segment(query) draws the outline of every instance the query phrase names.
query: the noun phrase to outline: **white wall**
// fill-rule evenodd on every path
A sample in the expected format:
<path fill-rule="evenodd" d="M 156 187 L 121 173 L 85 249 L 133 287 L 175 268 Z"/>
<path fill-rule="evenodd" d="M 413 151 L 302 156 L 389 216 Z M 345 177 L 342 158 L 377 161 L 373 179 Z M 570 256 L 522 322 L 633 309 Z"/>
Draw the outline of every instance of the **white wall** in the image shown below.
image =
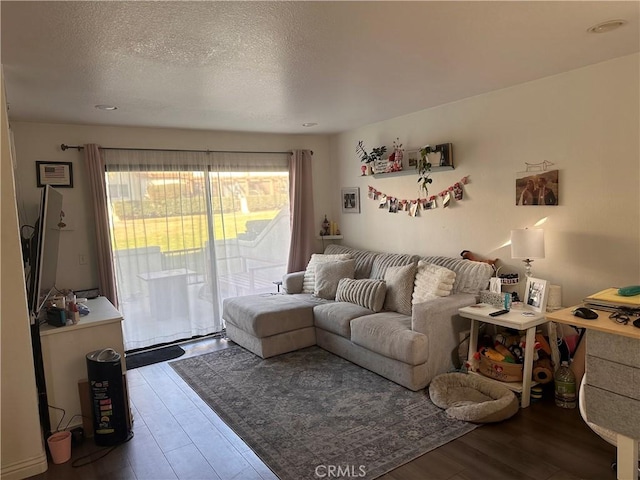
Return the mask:
<path fill-rule="evenodd" d="M 502 246 L 509 240 L 510 230 L 532 226 L 545 216 L 546 259 L 534 261 L 533 275 L 563 286 L 563 305 L 575 304 L 587 295 L 604 288 L 640 283 L 640 257 L 639 56 L 636 54 L 367 126 L 331 138 L 333 166 L 339 181 L 332 184 L 332 214 L 338 217 L 346 244 L 383 251 L 437 254 L 457 257 L 464 248 L 487 258 L 497 258 L 523 274 L 520 262 L 510 258 L 510 247 Z M 465 187 L 465 198 L 448 208 L 424 212 L 417 218 L 410 218 L 406 213 L 390 214 L 378 209 L 376 202 L 367 198 L 367 185 L 396 197 L 409 199 L 418 198 L 417 175 L 382 179 L 360 176 L 360 163 L 355 151 L 357 141 L 363 140 L 368 150 L 380 145 L 390 146 L 397 136 L 408 147 L 453 142 L 455 171 L 433 174 L 429 193 L 436 194 L 469 174 L 470 183 Z M 515 173 L 524 170 L 525 162 L 538 163 L 545 160 L 555 163 L 560 175 L 559 206 L 519 207 L 515 205 Z M 340 215 L 340 187 L 360 187 L 362 213 Z"/>
<path fill-rule="evenodd" d="M 1 340 L 0 347 L 1 385 L 0 405 L 1 429 L 0 433 L 1 453 L 1 465 L 0 476 L 7 480 L 24 478 L 47 471 L 47 464 L 38 412 L 38 405 L 25 286 L 21 257 L 21 248 L 19 240 L 13 169 L 10 147 L 3 77 L 0 82 L 1 98 L 1 176 L 1 215 L 0 282 L 2 287 L 0 297 Z"/>
<path fill-rule="evenodd" d="M 284 150 L 304 147 L 314 150 L 314 195 L 317 230 L 324 213 L 339 223 L 346 244 L 377 250 L 458 256 L 463 248 L 489 258 L 500 258 L 512 270 L 523 272 L 519 261 L 510 259 L 510 248 L 505 246 L 511 229 L 530 227 L 545 216 L 546 259 L 534 261 L 534 275 L 563 286 L 563 304 L 575 304 L 588 294 L 612 286 L 640 283 L 640 256 L 639 58 L 637 54 L 359 128 L 333 137 L 265 135 L 196 131 L 14 123 L 18 164 L 19 211 L 32 223 L 38 203 L 34 161 L 73 161 L 76 187 L 63 192 L 76 227 L 63 242 L 59 261 L 68 267 L 59 273 L 58 286 L 78 289 L 96 286 L 96 275 L 92 261 L 86 266 L 78 265 L 78 253 L 94 256 L 92 220 L 86 207 L 89 201 L 80 152 L 59 150 L 59 144 L 97 143 L 104 146 L 238 150 Z M 410 199 L 420 196 L 414 176 L 379 179 L 360 176 L 360 162 L 354 151 L 358 140 L 363 140 L 369 149 L 382 144 L 390 145 L 397 136 L 408 147 L 448 142 L 453 143 L 455 171 L 434 174 L 430 192 L 437 193 L 469 174 L 464 200 L 411 219 L 406 213 L 391 214 L 380 211 L 375 203 L 367 198 L 367 185 L 397 197 Z M 528 164 L 548 160 L 560 171 L 559 207 L 517 207 L 515 203 L 515 177 Z M 340 187 L 360 187 L 362 214 L 340 214 Z"/>
<path fill-rule="evenodd" d="M 36 220 L 40 193 L 36 186 L 36 173 L 35 162 L 39 160 L 73 162 L 74 188 L 60 189 L 64 197 L 63 209 L 70 231 L 61 231 L 57 288 L 85 289 L 97 287 L 97 275 L 95 255 L 94 225 L 91 210 L 91 199 L 84 166 L 83 153 L 76 150 L 61 151 L 60 144 L 80 145 L 88 143 L 95 143 L 106 147 L 231 150 L 254 151 L 288 151 L 292 149 L 309 149 L 313 151 L 314 201 L 317 206 L 327 204 L 331 173 L 327 165 L 329 161 L 329 142 L 327 136 L 251 134 L 169 129 L 106 127 L 12 122 L 15 139 L 17 159 L 18 205 L 21 223 L 32 224 Z M 89 260 L 86 265 L 79 265 L 79 255 L 85 255 Z M 318 231 L 323 211 L 318 209 L 316 214 Z"/>

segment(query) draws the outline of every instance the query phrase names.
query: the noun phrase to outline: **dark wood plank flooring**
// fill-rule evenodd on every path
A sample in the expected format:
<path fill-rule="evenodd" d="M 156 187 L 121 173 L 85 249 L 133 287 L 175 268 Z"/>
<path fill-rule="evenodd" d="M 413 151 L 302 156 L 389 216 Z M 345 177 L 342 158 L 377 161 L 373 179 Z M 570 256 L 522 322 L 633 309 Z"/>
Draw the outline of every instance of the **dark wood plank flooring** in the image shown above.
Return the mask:
<path fill-rule="evenodd" d="M 85 440 L 81 446 L 74 446 L 71 461 L 61 465 L 50 464 L 48 471 L 32 479 L 63 480 L 123 479 L 278 480 L 260 460 L 181 379 L 166 362 L 132 370 L 127 373 L 131 400 L 135 421 L 133 439 L 109 452 L 105 457 L 85 466 L 74 468 L 71 464 L 84 455 L 101 455 L 108 451 L 101 447 L 96 447 L 92 440 Z M 551 392 L 545 392 L 545 397 L 505 422 L 483 426 L 466 435 L 382 476 L 380 480 L 474 480 L 478 479 L 567 480 L 583 479 L 606 480 L 617 478 L 610 464 L 615 458 L 615 448 L 597 435 L 584 423 L 577 409 L 568 410 L 555 407 Z M 227 341 L 208 339 L 182 345 L 190 357 L 227 347 Z"/>

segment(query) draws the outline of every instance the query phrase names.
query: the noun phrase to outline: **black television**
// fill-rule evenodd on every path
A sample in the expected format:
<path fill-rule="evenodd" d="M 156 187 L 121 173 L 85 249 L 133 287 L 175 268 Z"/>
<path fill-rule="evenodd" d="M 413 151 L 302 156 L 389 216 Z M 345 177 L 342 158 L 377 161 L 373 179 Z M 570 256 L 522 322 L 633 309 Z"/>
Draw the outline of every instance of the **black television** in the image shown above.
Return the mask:
<path fill-rule="evenodd" d="M 28 252 L 25 259 L 28 266 L 27 286 L 28 302 L 31 324 L 31 337 L 41 425 L 47 438 L 51 433 L 51 429 L 46 388 L 46 383 L 40 337 L 40 321 L 39 317 L 48 299 L 55 287 L 57 270 L 60 229 L 59 225 L 62 209 L 62 194 L 47 184 L 42 191 L 40 203 L 39 217 L 34 226 L 34 231 L 30 238 Z"/>
<path fill-rule="evenodd" d="M 32 324 L 36 322 L 42 309 L 55 287 L 57 271 L 60 230 L 59 224 L 61 216 L 63 197 L 61 193 L 47 184 L 42 191 L 40 204 L 39 217 L 35 224 L 33 233 L 31 237 L 29 251 L 28 302 Z"/>

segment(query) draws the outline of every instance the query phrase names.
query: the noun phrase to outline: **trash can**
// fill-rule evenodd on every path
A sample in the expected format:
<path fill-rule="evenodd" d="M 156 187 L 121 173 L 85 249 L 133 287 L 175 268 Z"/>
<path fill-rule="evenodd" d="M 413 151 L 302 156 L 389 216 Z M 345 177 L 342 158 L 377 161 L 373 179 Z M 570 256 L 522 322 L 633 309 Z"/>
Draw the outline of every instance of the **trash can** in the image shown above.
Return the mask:
<path fill-rule="evenodd" d="M 88 379 L 93 418 L 95 444 L 102 446 L 109 446 L 121 443 L 129 436 L 127 417 L 127 410 L 120 354 L 113 349 L 107 348 L 88 353 L 86 357 Z"/>

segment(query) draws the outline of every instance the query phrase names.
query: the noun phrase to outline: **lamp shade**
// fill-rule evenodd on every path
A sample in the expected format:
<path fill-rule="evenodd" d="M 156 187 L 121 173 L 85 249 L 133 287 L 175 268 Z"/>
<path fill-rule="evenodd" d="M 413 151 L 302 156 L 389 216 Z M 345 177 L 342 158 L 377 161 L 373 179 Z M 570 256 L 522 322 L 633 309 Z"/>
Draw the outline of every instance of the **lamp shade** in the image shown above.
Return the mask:
<path fill-rule="evenodd" d="M 517 259 L 538 259 L 545 258 L 544 239 L 544 231 L 541 229 L 520 229 L 511 231 L 511 257 Z"/>

